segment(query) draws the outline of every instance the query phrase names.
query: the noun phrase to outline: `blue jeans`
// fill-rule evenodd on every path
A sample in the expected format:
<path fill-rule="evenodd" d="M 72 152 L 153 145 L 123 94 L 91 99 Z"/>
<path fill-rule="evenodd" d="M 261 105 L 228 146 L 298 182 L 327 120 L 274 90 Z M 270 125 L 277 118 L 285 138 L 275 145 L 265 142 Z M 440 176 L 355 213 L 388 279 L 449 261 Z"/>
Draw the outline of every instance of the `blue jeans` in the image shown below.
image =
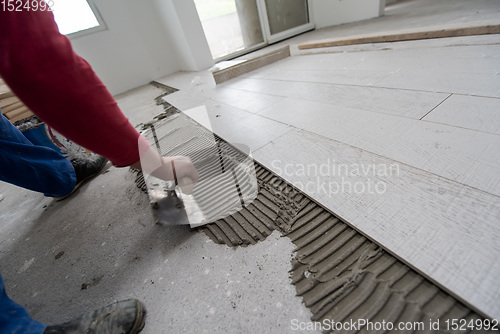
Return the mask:
<path fill-rule="evenodd" d="M 2 115 L 0 117 L 0 180 L 28 189 L 43 193 L 47 196 L 52 197 L 61 197 L 67 195 L 74 189 L 76 182 L 75 172 L 72 164 L 57 151 L 48 147 L 35 145 L 31 142 L 15 127 Z"/>
<path fill-rule="evenodd" d="M 0 180 L 28 189 L 43 193 L 47 196 L 57 197 L 69 194 L 75 186 L 76 182 L 75 172 L 71 163 L 55 150 L 44 146 L 34 145 L 2 115 L 0 115 Z M 17 334 L 40 334 L 45 330 L 46 326 L 36 321 L 32 320 L 25 309 L 11 300 L 6 294 L 2 278 L 0 274 L 0 333 Z"/>
<path fill-rule="evenodd" d="M 47 326 L 32 319 L 24 308 L 10 299 L 6 293 L 2 276 L 0 274 L 0 333 L 5 334 L 42 334 Z"/>

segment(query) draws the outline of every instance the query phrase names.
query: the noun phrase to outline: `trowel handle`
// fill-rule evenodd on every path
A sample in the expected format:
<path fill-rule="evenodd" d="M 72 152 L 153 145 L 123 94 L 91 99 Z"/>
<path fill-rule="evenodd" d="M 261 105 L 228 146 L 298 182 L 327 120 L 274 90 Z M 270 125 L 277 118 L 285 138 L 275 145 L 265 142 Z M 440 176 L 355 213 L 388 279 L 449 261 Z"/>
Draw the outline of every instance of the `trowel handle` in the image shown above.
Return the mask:
<path fill-rule="evenodd" d="M 188 176 L 186 176 L 182 177 L 179 181 L 177 178 L 175 166 L 173 159 L 171 162 L 173 173 L 174 179 L 176 186 L 178 185 L 184 194 L 191 195 L 194 187 L 194 183 L 192 179 Z"/>
<path fill-rule="evenodd" d="M 191 195 L 193 191 L 194 185 L 194 183 L 192 179 L 188 176 L 185 176 L 178 180 L 178 184 L 184 194 Z"/>

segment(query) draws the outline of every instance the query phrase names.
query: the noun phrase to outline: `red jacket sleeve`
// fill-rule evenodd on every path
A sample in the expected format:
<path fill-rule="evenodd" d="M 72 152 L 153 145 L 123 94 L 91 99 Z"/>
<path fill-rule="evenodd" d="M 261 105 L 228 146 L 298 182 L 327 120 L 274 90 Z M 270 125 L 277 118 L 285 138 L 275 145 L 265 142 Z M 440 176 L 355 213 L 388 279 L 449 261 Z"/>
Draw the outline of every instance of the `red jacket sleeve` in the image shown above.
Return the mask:
<path fill-rule="evenodd" d="M 116 166 L 126 166 L 139 161 L 138 140 L 139 134 L 124 115 L 107 89 L 86 61 L 73 51 L 70 41 L 59 32 L 52 13 L 47 11 L 26 11 L 15 12 L 4 11 L 0 7 L 0 75 L 13 91 L 37 116 L 66 137 L 84 147 L 106 157 Z"/>

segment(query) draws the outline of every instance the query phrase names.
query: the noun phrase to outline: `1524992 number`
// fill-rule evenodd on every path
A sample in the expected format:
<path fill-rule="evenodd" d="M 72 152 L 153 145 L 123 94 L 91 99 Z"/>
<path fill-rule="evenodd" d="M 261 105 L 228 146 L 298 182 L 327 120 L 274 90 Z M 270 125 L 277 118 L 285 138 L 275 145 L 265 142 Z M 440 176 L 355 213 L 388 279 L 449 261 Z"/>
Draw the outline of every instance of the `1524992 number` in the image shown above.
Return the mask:
<path fill-rule="evenodd" d="M 472 330 L 494 330 L 498 331 L 499 329 L 498 324 L 499 326 L 499 321 L 496 319 L 491 320 L 487 319 L 473 319 L 469 321 L 465 319 L 453 319 L 445 321 L 447 330 L 457 331 Z"/>
<path fill-rule="evenodd" d="M 52 11 L 54 4 L 54 0 L 30 0 L 26 1 L 20 0 L 0 0 L 0 4 L 3 11 L 15 12 L 24 11 Z"/>

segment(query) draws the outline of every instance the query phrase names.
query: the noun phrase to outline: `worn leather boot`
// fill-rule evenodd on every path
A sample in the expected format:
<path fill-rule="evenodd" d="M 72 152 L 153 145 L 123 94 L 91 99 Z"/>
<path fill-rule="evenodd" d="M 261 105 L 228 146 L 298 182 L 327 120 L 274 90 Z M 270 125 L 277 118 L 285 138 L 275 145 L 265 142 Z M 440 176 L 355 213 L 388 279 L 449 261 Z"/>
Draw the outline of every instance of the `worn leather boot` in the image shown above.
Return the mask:
<path fill-rule="evenodd" d="M 101 171 L 108 161 L 107 159 L 101 156 L 96 155 L 96 157 L 92 159 L 85 159 L 79 158 L 71 160 L 71 164 L 72 164 L 75 170 L 76 180 L 76 184 L 73 190 L 68 194 L 64 196 L 60 197 L 54 197 L 55 201 L 60 201 L 68 197 L 75 191 L 87 180 L 98 174 Z"/>
<path fill-rule="evenodd" d="M 43 334 L 135 334 L 142 330 L 144 326 L 144 320 L 145 310 L 143 306 L 137 299 L 128 300 L 116 302 L 101 309 L 85 313 L 81 316 L 71 321 L 62 324 L 47 327 Z"/>

